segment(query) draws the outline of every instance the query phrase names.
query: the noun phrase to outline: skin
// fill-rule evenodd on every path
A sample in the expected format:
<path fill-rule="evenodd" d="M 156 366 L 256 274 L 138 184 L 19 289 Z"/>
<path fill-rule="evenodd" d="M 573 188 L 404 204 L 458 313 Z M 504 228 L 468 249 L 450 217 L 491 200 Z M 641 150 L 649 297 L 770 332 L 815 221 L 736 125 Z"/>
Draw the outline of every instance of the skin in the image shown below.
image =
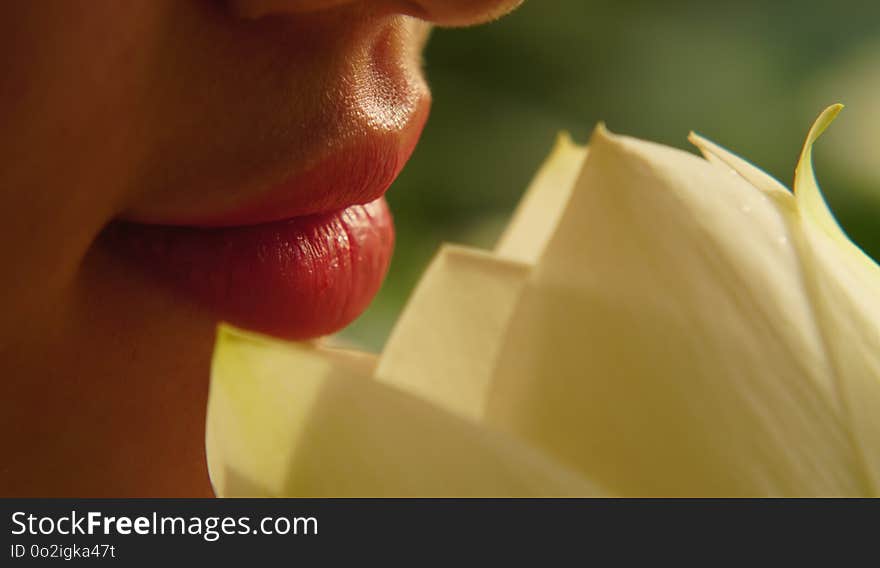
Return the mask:
<path fill-rule="evenodd" d="M 0 255 L 4 260 L 0 314 L 0 496 L 210 496 L 204 453 L 204 417 L 210 357 L 216 321 L 213 315 L 162 287 L 111 250 L 101 237 L 105 227 L 115 219 L 158 222 L 219 210 L 248 198 L 266 183 L 310 166 L 325 147 L 340 146 L 363 126 L 357 113 L 336 113 L 324 103 L 329 92 L 357 98 L 360 93 L 346 91 L 371 40 L 382 32 L 401 86 L 392 107 L 429 95 L 420 71 L 420 54 L 430 25 L 469 25 L 491 20 L 514 8 L 519 0 L 299 0 L 91 0 L 87 2 L 10 2 L 0 5 L 0 51 L 5 55 L 0 83 Z"/>

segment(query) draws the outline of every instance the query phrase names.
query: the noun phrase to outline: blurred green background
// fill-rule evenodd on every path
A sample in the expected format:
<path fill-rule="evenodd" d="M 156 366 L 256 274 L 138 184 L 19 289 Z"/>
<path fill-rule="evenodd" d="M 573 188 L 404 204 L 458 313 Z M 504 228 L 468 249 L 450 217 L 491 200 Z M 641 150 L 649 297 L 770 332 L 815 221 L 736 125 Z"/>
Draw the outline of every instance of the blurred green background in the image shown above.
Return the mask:
<path fill-rule="evenodd" d="M 815 149 L 817 176 L 828 200 L 848 234 L 876 259 L 880 257 L 880 166 L 874 141 L 880 134 L 880 2 L 840 0 L 833 3 L 816 1 L 572 0 L 529 0 L 513 15 L 490 25 L 470 29 L 436 30 L 426 52 L 426 70 L 434 95 L 432 114 L 416 153 L 387 196 L 396 220 L 398 241 L 389 277 L 372 307 L 342 335 L 366 348 L 379 349 L 415 283 L 441 242 L 448 241 L 484 247 L 492 246 L 532 176 L 550 148 L 558 130 L 568 130 L 578 142 L 586 142 L 595 123 L 603 119 L 613 131 L 689 149 L 686 134 L 694 129 L 770 172 L 789 187 L 802 140 L 814 117 L 828 104 L 842 102 L 848 106 Z"/>

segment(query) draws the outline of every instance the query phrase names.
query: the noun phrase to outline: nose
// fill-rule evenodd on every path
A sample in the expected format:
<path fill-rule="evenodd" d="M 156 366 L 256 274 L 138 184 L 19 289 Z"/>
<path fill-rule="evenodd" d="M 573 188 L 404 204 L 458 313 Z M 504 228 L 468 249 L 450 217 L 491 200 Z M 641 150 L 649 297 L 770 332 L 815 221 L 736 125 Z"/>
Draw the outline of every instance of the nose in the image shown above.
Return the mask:
<path fill-rule="evenodd" d="M 273 14 L 316 12 L 348 5 L 360 4 L 370 10 L 399 13 L 412 16 L 442 26 L 464 26 L 482 23 L 499 18 L 519 6 L 523 0 L 232 0 L 232 3 L 241 15 L 255 18 Z"/>

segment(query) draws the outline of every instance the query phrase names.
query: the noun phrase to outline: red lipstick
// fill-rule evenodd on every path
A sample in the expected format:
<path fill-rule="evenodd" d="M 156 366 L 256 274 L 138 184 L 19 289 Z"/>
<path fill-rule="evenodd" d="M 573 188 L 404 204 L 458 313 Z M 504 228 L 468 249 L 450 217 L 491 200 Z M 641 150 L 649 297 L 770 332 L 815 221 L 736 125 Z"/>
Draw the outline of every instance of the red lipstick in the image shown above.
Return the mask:
<path fill-rule="evenodd" d="M 162 224 L 119 221 L 111 225 L 104 234 L 113 247 L 147 268 L 150 273 L 215 313 L 219 320 L 286 339 L 300 340 L 328 334 L 343 328 L 361 313 L 377 293 L 388 270 L 394 243 L 393 222 L 383 195 L 409 158 L 424 124 L 429 104 L 427 98 L 404 130 L 360 139 L 357 145 L 331 155 L 316 166 L 267 191 L 258 193 L 251 201 L 225 213 L 171 220 Z"/>
<path fill-rule="evenodd" d="M 348 324 L 365 309 L 380 287 L 389 266 L 394 240 L 393 224 L 384 197 L 364 205 L 355 205 L 339 211 L 250 226 L 214 228 L 145 225 L 120 223 L 110 228 L 108 234 L 115 244 L 142 263 L 155 275 L 214 311 L 222 319 L 243 327 L 289 339 L 305 339 L 333 332 Z"/>

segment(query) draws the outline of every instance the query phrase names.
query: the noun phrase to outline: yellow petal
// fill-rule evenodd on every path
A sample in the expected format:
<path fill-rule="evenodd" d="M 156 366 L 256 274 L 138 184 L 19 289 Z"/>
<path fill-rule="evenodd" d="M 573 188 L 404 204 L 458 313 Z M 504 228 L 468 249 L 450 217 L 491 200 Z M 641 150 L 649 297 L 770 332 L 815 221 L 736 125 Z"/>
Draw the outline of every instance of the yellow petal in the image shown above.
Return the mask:
<path fill-rule="evenodd" d="M 805 270 L 816 309 L 823 324 L 824 340 L 833 363 L 833 371 L 839 386 L 839 392 L 864 473 L 865 481 L 873 495 L 880 495 L 880 267 L 846 237 L 835 220 L 824 199 L 815 178 L 812 163 L 812 147 L 815 141 L 840 111 L 842 105 L 835 105 L 825 110 L 810 130 L 796 171 L 795 191 L 804 239 Z"/>
<path fill-rule="evenodd" d="M 587 153 L 587 148 L 576 145 L 567 133 L 559 133 L 555 146 L 535 176 L 515 212 L 512 219 L 495 248 L 495 253 L 499 256 L 531 264 L 538 260 L 557 225 L 568 200 Z"/>
<path fill-rule="evenodd" d="M 496 258 L 485 252 L 448 245 L 441 249 L 422 278 L 395 327 L 382 354 L 376 375 L 379 380 L 421 397 L 446 409 L 476 419 L 482 416 L 491 372 L 505 330 L 528 274 L 529 267 L 521 263 Z"/>
<path fill-rule="evenodd" d="M 207 427 L 207 454 L 212 481 L 218 496 L 466 496 L 597 495 L 597 487 L 531 448 L 503 434 L 479 426 L 401 392 L 356 374 L 335 356 L 303 344 L 285 344 L 221 326 L 213 364 Z"/>
<path fill-rule="evenodd" d="M 812 164 L 812 148 L 816 140 L 827 128 L 843 108 L 842 104 L 836 104 L 825 109 L 819 116 L 811 127 L 806 138 L 795 173 L 795 191 L 798 207 L 803 217 L 815 226 L 824 230 L 829 237 L 836 239 L 846 246 L 840 250 L 845 251 L 852 246 L 842 231 L 826 203 L 816 182 Z"/>
<path fill-rule="evenodd" d="M 800 263 L 782 210 L 742 176 L 732 176 L 701 159 L 677 150 L 608 133 L 600 126 L 591 141 L 590 152 L 561 222 L 525 289 L 498 360 L 487 419 L 491 424 L 523 437 L 620 495 L 823 495 L 864 494 L 867 489 L 858 473 L 857 457 L 841 415 L 836 389 L 801 275 Z"/>
<path fill-rule="evenodd" d="M 769 196 L 790 207 L 794 206 L 792 194 L 786 187 L 773 177 L 742 158 L 694 132 L 691 132 L 688 138 L 691 143 L 698 147 L 706 159 L 711 163 L 725 166 L 754 186 Z"/>

